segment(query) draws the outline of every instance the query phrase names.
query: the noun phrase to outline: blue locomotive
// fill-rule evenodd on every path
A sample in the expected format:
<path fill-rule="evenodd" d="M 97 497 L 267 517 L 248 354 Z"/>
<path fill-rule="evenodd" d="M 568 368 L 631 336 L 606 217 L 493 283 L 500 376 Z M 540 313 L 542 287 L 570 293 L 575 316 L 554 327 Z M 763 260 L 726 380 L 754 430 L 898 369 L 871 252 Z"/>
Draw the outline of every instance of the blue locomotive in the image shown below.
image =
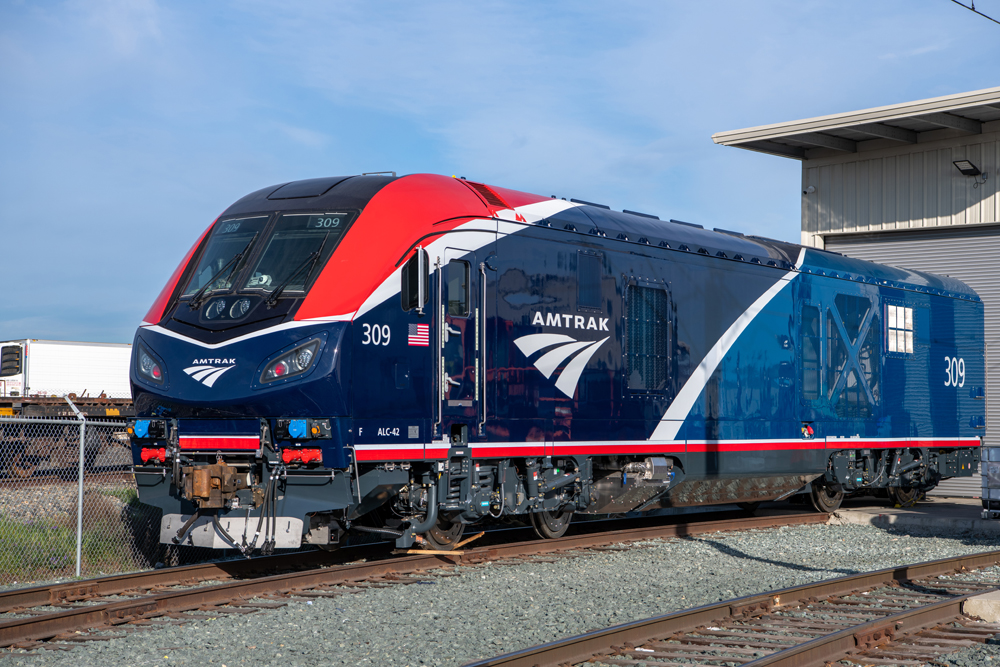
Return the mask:
<path fill-rule="evenodd" d="M 956 279 L 865 262 L 825 251 L 588 203 L 544 197 L 440 175 L 365 175 L 297 181 L 259 190 L 234 203 L 202 235 L 169 280 L 136 333 L 131 378 L 137 418 L 131 428 L 136 478 L 142 502 L 162 508 L 161 543 L 269 551 L 308 544 L 334 549 L 351 530 L 393 536 L 400 547 L 453 548 L 467 524 L 520 515 L 544 538 L 562 535 L 574 513 L 603 514 L 721 503 L 752 505 L 806 491 L 818 510 L 833 511 L 846 493 L 878 489 L 903 502 L 946 478 L 974 473 L 985 426 L 983 304 L 973 291 Z"/>

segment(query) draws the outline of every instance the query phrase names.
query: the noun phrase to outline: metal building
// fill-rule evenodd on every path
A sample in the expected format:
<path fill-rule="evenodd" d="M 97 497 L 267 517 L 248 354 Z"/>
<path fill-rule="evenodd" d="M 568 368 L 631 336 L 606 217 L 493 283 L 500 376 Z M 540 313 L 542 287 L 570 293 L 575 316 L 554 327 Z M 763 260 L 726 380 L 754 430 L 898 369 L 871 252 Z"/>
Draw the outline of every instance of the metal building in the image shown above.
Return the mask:
<path fill-rule="evenodd" d="M 802 243 L 881 263 L 933 272 L 959 278 L 975 289 L 984 300 L 988 357 L 987 394 L 1000 397 L 1000 243 L 1000 87 L 948 96 L 714 134 L 715 143 L 801 160 L 802 164 Z M 1000 447 L 1000 406 L 1000 400 L 989 400 L 987 411 L 987 445 Z M 979 477 L 961 483 L 943 483 L 940 491 L 979 496 Z"/>

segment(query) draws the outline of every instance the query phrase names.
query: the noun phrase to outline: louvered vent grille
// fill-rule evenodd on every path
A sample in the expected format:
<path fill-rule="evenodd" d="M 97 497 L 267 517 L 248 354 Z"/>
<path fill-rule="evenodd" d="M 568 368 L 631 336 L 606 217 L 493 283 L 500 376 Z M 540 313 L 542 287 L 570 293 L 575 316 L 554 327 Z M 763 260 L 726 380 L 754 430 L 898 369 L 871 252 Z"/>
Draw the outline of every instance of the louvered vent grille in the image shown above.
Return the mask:
<path fill-rule="evenodd" d="M 511 208 L 499 195 L 487 186 L 483 184 L 467 181 L 462 181 L 467 185 L 477 192 L 492 207 L 500 209 L 506 209 Z"/>

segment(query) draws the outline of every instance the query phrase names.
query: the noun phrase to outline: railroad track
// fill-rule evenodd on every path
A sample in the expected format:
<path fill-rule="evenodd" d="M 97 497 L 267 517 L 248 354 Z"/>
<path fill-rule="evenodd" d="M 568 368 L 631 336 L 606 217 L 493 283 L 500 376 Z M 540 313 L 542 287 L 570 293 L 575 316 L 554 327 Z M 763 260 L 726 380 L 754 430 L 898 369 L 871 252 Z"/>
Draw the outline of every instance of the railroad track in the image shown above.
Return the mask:
<path fill-rule="evenodd" d="M 319 551 L 246 560 L 202 564 L 54 585 L 0 592 L 0 647 L 66 649 L 83 641 L 110 639 L 105 633 L 111 628 L 128 629 L 185 622 L 223 613 L 252 613 L 284 604 L 289 597 L 329 597 L 360 592 L 367 588 L 420 583 L 428 576 L 449 576 L 454 565 L 476 565 L 499 561 L 534 561 L 577 556 L 596 550 L 616 549 L 615 544 L 726 531 L 825 523 L 830 515 L 810 513 L 762 517 L 752 517 L 644 527 L 472 548 L 443 555 L 414 553 L 390 557 L 384 545 L 371 545 L 329 554 Z M 336 563 L 351 558 L 366 558 L 364 562 Z"/>
<path fill-rule="evenodd" d="M 469 663 L 464 667 L 563 667 L 585 663 L 614 666 L 737 665 L 744 667 L 804 667 L 828 665 L 838 661 L 859 665 L 924 665 L 963 648 L 983 642 L 1000 632 L 1000 626 L 964 616 L 961 607 L 968 598 L 1000 588 L 1000 550 L 844 577 L 733 600 L 598 630 L 485 660 Z"/>

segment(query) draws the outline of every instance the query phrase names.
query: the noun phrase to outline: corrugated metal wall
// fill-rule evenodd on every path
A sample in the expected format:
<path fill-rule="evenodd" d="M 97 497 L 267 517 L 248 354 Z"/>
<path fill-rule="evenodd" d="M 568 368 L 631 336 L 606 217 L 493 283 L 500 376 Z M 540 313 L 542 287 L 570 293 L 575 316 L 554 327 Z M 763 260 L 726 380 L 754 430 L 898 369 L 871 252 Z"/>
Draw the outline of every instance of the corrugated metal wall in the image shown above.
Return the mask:
<path fill-rule="evenodd" d="M 943 228 L 887 234 L 832 235 L 825 237 L 827 249 L 870 261 L 947 275 L 961 280 L 977 291 L 985 305 L 985 330 L 988 353 L 987 380 L 987 397 L 1000 397 L 1000 226 L 969 228 Z M 979 496 L 981 488 L 979 475 L 970 479 L 949 481 L 942 484 L 938 491 L 955 495 Z M 1000 446 L 1000 399 L 987 401 L 988 428 L 985 441 L 991 446 Z"/>
<path fill-rule="evenodd" d="M 802 216 L 802 231 L 808 234 L 899 230 L 943 226 L 1000 222 L 1000 134 L 993 132 L 972 137 L 874 151 L 868 157 L 863 153 L 805 162 L 803 166 L 803 191 L 813 185 L 815 192 L 803 195 Z M 953 164 L 953 160 L 968 159 L 989 176 L 985 179 L 961 176 Z"/>

